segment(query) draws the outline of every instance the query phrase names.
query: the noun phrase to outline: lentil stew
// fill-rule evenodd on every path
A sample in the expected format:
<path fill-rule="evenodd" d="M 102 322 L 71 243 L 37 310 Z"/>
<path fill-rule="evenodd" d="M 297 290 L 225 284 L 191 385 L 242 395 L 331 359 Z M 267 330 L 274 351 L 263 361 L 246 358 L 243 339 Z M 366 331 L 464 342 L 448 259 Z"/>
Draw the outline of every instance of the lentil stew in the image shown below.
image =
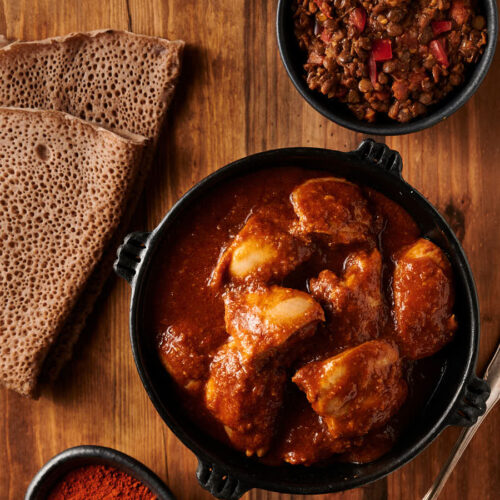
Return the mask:
<path fill-rule="evenodd" d="M 486 46 L 486 22 L 473 0 L 421 0 L 417 1 L 399 0 L 362 1 L 350 0 L 293 0 L 294 31 L 300 47 L 308 55 L 304 67 L 309 88 L 346 104 L 357 118 L 369 122 L 375 122 L 378 114 L 402 123 L 426 114 L 430 106 L 439 102 L 453 90 L 465 82 L 468 66 L 478 61 Z"/>

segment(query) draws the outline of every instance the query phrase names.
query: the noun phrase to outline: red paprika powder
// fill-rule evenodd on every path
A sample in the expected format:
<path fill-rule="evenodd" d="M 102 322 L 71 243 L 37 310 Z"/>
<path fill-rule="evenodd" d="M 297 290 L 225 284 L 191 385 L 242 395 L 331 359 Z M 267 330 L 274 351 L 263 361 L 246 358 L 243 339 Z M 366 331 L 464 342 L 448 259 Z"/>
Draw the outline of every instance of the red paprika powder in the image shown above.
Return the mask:
<path fill-rule="evenodd" d="M 53 488 L 46 500 L 111 500 L 116 499 L 139 500 L 153 500 L 157 499 L 156 495 L 152 494 L 148 487 L 128 474 L 110 466 L 100 465 L 87 465 L 73 470 L 66 474 L 60 482 Z"/>

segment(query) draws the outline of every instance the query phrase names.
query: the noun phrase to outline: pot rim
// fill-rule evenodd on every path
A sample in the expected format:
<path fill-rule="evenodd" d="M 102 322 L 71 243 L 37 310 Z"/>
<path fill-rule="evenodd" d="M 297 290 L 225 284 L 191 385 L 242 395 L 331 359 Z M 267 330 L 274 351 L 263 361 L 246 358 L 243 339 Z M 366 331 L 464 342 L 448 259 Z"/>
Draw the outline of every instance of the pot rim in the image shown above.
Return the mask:
<path fill-rule="evenodd" d="M 296 47 L 292 47 L 287 38 L 287 25 L 290 6 L 290 0 L 279 0 L 276 15 L 276 32 L 278 47 L 281 59 L 288 75 L 294 86 L 304 99 L 317 111 L 325 117 L 339 125 L 354 131 L 368 134 L 397 136 L 417 132 L 430 127 L 446 119 L 460 109 L 476 92 L 486 76 L 493 61 L 497 43 L 498 33 L 498 7 L 495 0 L 480 0 L 484 7 L 484 14 L 487 24 L 487 41 L 485 49 L 480 59 L 474 66 L 470 75 L 465 84 L 452 95 L 444 98 L 444 104 L 436 103 L 430 113 L 407 123 L 401 123 L 389 121 L 385 123 L 370 123 L 357 119 L 354 115 L 350 115 L 341 109 L 340 114 L 336 109 L 332 109 L 332 102 L 316 91 L 312 91 L 305 83 L 303 65 L 297 65 L 294 60 L 295 51 L 300 49 Z"/>
<path fill-rule="evenodd" d="M 287 154 L 291 154 L 306 161 L 313 155 L 321 155 L 328 159 L 345 155 L 356 162 L 368 164 L 376 168 L 373 164 L 362 159 L 356 151 L 344 152 L 322 148 L 290 147 L 265 151 L 247 156 L 230 163 L 207 176 L 190 189 L 175 203 L 155 229 L 148 235 L 146 248 L 136 274 L 131 283 L 132 289 L 130 308 L 130 338 L 134 359 L 142 382 L 154 406 L 162 418 L 172 431 L 197 457 L 200 462 L 212 465 L 243 482 L 250 488 L 260 488 L 284 493 L 315 494 L 342 491 L 368 484 L 389 474 L 408 462 L 426 448 L 449 423 L 450 416 L 455 410 L 466 385 L 473 374 L 478 352 L 480 327 L 479 322 L 479 308 L 476 288 L 470 267 L 464 252 L 452 229 L 432 204 L 400 176 L 386 171 L 387 181 L 396 182 L 404 191 L 411 192 L 418 202 L 430 209 L 437 224 L 449 237 L 464 274 L 466 287 L 465 292 L 471 304 L 470 320 L 471 324 L 469 335 L 471 340 L 466 363 L 463 368 L 462 375 L 446 409 L 434 423 L 431 430 L 409 448 L 393 459 L 391 463 L 370 474 L 350 480 L 346 486 L 328 483 L 327 479 L 317 486 L 308 484 L 302 488 L 295 484 L 273 482 L 254 473 L 246 467 L 224 461 L 207 449 L 193 437 L 169 414 L 165 412 L 164 404 L 150 378 L 141 354 L 139 328 L 137 328 L 140 306 L 146 290 L 146 277 L 149 265 L 170 224 L 185 207 L 219 183 L 246 173 L 245 166 L 249 167 L 255 160 L 265 159 L 269 160 Z M 250 463 L 258 467 L 263 465 L 252 461 Z M 293 468 L 302 467 L 295 465 L 286 465 Z M 258 167 L 263 169 L 272 167 Z"/>

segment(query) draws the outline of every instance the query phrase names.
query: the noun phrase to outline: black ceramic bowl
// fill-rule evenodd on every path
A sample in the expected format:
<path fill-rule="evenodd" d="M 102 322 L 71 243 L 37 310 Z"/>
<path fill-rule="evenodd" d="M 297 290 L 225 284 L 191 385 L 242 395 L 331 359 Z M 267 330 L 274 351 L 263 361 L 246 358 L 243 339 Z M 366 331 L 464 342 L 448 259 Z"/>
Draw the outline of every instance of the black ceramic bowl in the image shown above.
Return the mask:
<path fill-rule="evenodd" d="M 292 13 L 292 0 L 279 0 L 278 4 L 276 25 L 278 45 L 282 61 L 290 78 L 297 89 L 309 104 L 326 117 L 337 124 L 355 131 L 369 134 L 390 135 L 400 135 L 416 132 L 432 126 L 448 117 L 464 105 L 477 90 L 485 77 L 492 62 L 497 43 L 498 29 L 498 12 L 496 0 L 479 0 L 481 11 L 487 22 L 488 39 L 486 48 L 478 63 L 472 66 L 466 76 L 466 83 L 448 95 L 445 99 L 429 108 L 428 114 L 407 123 L 399 123 L 387 117 L 379 116 L 374 124 L 357 119 L 346 105 L 334 99 L 330 99 L 318 92 L 310 90 L 305 80 L 305 71 L 303 67 L 305 60 L 304 54 L 300 49 L 294 35 Z"/>
<path fill-rule="evenodd" d="M 114 271 L 131 283 L 130 336 L 134 358 L 143 384 L 158 412 L 173 432 L 197 455 L 199 462 L 197 474 L 199 482 L 216 497 L 236 500 L 247 490 L 253 487 L 298 494 L 311 494 L 340 491 L 364 485 L 388 474 L 409 461 L 420 452 L 448 425 L 470 426 L 485 409 L 484 402 L 489 393 L 488 386 L 474 375 L 479 336 L 478 302 L 472 274 L 461 246 L 447 223 L 427 200 L 401 178 L 402 161 L 398 152 L 366 139 L 357 150 L 349 153 L 314 148 L 290 148 L 264 152 L 241 159 L 217 171 L 199 183 L 179 200 L 152 233 L 131 233 L 119 249 Z M 148 284 L 154 279 L 155 269 L 163 257 L 159 249 L 170 243 L 169 232 L 180 216 L 206 193 L 220 183 L 257 170 L 292 166 L 326 170 L 337 176 L 372 187 L 403 206 L 418 223 L 423 234 L 438 244 L 447 254 L 452 264 L 456 281 L 456 312 L 459 328 L 452 343 L 435 356 L 440 366 L 431 385 L 434 389 L 417 413 L 411 425 L 388 454 L 369 464 L 361 465 L 342 463 L 325 466 L 268 466 L 243 455 L 213 439 L 192 423 L 181 407 L 172 380 L 160 362 L 147 326 L 149 317 Z"/>
<path fill-rule="evenodd" d="M 70 448 L 60 453 L 47 462 L 34 477 L 27 490 L 24 500 L 46 500 L 49 493 L 65 475 L 73 469 L 87 465 L 105 465 L 112 466 L 128 474 L 141 482 L 149 488 L 151 492 L 157 496 L 159 500 L 175 500 L 175 498 L 166 486 L 154 473 L 141 463 L 127 455 L 111 448 L 87 445 Z"/>

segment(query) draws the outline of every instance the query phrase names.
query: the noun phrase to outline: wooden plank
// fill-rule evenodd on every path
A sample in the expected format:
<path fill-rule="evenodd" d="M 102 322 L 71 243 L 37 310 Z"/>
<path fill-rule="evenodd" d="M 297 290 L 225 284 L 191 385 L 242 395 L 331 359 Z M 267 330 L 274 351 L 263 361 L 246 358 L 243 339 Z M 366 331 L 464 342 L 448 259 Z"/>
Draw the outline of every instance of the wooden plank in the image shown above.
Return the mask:
<path fill-rule="evenodd" d="M 181 194 L 216 168 L 245 155 L 271 148 L 303 145 L 345 150 L 354 149 L 364 136 L 345 130 L 326 120 L 301 99 L 288 78 L 279 58 L 274 31 L 275 3 L 264 0 L 231 1 L 159 0 L 88 0 L 78 3 L 71 0 L 0 0 L 0 31 L 10 37 L 29 40 L 81 30 L 110 27 L 172 38 L 182 38 L 188 42 L 181 85 L 158 148 L 155 164 L 133 226 L 140 229 L 152 229 Z M 139 459 L 165 479 L 179 499 L 211 498 L 195 481 L 196 458 L 168 431 L 146 396 L 133 363 L 128 340 L 128 307 L 130 292 L 126 283 L 112 278 L 71 362 L 65 369 L 57 385 L 36 403 L 0 389 L 0 499 L 19 500 L 32 476 L 47 459 L 67 447 L 82 444 L 99 444 L 115 447 Z M 453 117 L 430 130 L 404 137 L 386 138 L 387 144 L 400 151 L 405 161 L 404 176 L 446 214 L 462 238 L 476 278 L 481 302 L 483 329 L 478 367 L 483 367 L 499 339 L 500 314 L 496 299 L 500 294 L 500 270 L 495 266 L 500 252 L 500 237 L 497 230 L 500 220 L 500 200 L 497 194 L 499 175 L 496 163 L 500 152 L 496 120 L 500 110 L 500 101 L 496 98 L 500 67 L 496 60 L 478 95 Z M 500 422 L 500 411 L 496 409 L 481 428 L 445 488 L 441 498 L 495 498 L 500 488 L 500 437 L 495 429 Z M 341 500 L 419 498 L 426 491 L 447 455 L 459 430 L 448 429 L 414 461 L 385 479 L 361 489 L 317 498 Z M 244 498 L 277 500 L 293 497 L 255 490 Z"/>

